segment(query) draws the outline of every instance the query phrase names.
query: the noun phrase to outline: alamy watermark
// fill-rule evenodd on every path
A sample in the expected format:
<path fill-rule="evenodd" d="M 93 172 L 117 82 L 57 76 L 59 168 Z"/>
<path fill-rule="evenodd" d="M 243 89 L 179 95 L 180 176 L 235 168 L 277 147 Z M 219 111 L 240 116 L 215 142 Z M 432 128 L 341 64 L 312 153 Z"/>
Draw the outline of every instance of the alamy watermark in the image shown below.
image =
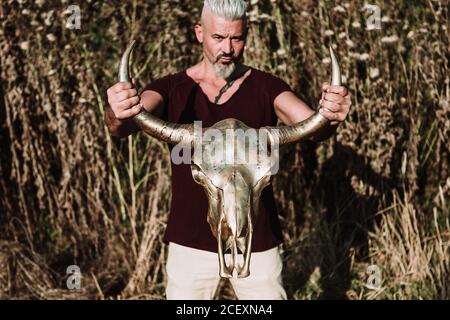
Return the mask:
<path fill-rule="evenodd" d="M 68 6 L 64 13 L 69 15 L 69 16 L 66 21 L 66 28 L 73 30 L 76 29 L 81 29 L 81 11 L 79 6 L 77 5 L 71 5 L 69 6 Z"/>
<path fill-rule="evenodd" d="M 381 270 L 377 265 L 369 265 L 366 270 L 366 272 L 368 276 L 366 283 L 366 287 L 372 290 L 377 290 L 381 288 L 382 279 Z"/>
<path fill-rule="evenodd" d="M 363 7 L 363 11 L 367 12 L 368 14 L 366 22 L 366 29 L 369 30 L 380 30 L 381 28 L 381 10 L 379 6 L 371 4 L 365 4 Z"/>
<path fill-rule="evenodd" d="M 75 265 L 71 265 L 67 267 L 66 272 L 69 275 L 66 281 L 66 285 L 69 290 L 80 290 L 81 288 L 81 271 L 79 266 Z"/>
<path fill-rule="evenodd" d="M 240 128 L 227 128 L 223 129 L 211 128 L 202 129 L 202 121 L 194 121 L 194 137 L 193 160 L 192 155 L 191 145 L 179 143 L 172 148 L 171 155 L 172 162 L 177 165 L 182 164 L 191 164 L 194 162 L 199 165 L 204 163 L 208 165 L 236 165 L 257 166 L 270 164 L 270 171 L 272 175 L 277 174 L 279 167 L 279 144 L 276 135 L 270 136 L 271 134 L 268 129 Z"/>

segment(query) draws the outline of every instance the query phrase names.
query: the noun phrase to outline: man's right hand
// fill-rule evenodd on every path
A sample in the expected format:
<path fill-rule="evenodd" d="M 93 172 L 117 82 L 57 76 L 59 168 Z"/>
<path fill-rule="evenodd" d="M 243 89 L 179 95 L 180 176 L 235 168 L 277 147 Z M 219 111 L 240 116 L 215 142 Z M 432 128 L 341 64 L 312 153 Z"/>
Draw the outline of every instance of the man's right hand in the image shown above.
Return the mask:
<path fill-rule="evenodd" d="M 136 115 L 141 112 L 142 108 L 140 104 L 140 98 L 136 90 L 131 82 L 118 82 L 108 89 L 107 92 L 108 102 L 116 118 L 123 121 L 132 117 Z"/>

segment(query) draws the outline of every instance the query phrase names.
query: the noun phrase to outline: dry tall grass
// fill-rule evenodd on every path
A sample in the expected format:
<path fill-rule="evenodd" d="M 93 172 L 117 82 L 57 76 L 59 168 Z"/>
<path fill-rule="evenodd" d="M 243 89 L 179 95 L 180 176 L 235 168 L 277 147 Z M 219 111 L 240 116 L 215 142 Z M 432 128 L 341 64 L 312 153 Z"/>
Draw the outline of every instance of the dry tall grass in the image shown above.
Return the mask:
<path fill-rule="evenodd" d="M 302 143 L 282 150 L 282 168 L 275 180 L 277 202 L 284 228 L 285 279 L 290 299 L 338 298 L 359 299 L 450 299 L 449 145 L 448 6 L 447 1 L 372 1 L 380 6 L 383 17 L 380 30 L 366 31 L 367 12 L 362 1 L 252 0 L 251 27 L 246 54 L 248 64 L 278 75 L 287 81 L 304 100 L 316 106 L 321 82 L 328 79 L 327 45 L 331 42 L 336 44 L 346 84 L 353 93 L 353 107 L 347 122 L 341 126 L 336 136 L 322 144 Z M 68 1 L 3 1 L 0 5 L 0 158 L 0 298 L 23 299 L 73 298 L 78 299 L 140 298 L 157 299 L 164 297 L 166 247 L 162 242 L 170 199 L 170 166 L 167 146 L 141 134 L 121 141 L 109 135 L 103 121 L 106 104 L 106 89 L 115 82 L 119 57 L 130 38 L 136 38 L 140 45 L 134 56 L 134 74 L 140 86 L 160 76 L 180 70 L 198 61 L 201 48 L 195 44 L 192 28 L 197 16 L 200 1 L 81 1 L 81 30 L 66 29 Z M 81 291 L 66 290 L 66 266 L 78 264 L 83 274 Z M 367 289 L 368 265 L 376 265 L 381 269 L 382 281 L 380 290 Z M 223 282 L 217 296 L 232 299 L 234 295 L 228 284 Z"/>

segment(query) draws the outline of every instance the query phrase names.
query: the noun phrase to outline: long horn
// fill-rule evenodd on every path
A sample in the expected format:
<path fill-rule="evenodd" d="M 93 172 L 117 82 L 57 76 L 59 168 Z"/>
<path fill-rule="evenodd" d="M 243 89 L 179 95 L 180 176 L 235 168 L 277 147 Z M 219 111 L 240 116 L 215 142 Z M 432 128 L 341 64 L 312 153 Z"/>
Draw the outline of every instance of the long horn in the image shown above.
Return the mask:
<path fill-rule="evenodd" d="M 150 113 L 144 110 L 132 118 L 134 122 L 146 133 L 160 140 L 173 144 L 183 143 L 184 144 L 193 144 L 194 130 L 193 124 L 179 124 L 167 122 L 155 117 Z M 130 55 L 134 48 L 136 43 L 133 39 L 122 56 L 119 68 L 119 81 L 130 81 L 129 62 Z"/>
<path fill-rule="evenodd" d="M 326 128 L 330 124 L 329 120 L 320 114 L 317 112 L 307 119 L 303 121 L 291 126 L 271 127 L 265 127 L 270 129 L 273 135 L 278 138 L 278 141 L 280 145 L 286 144 L 302 140 L 307 139 L 313 136 L 318 132 Z M 339 65 L 336 58 L 332 48 L 329 46 L 332 68 L 332 76 L 331 85 L 341 85 L 341 75 Z"/>

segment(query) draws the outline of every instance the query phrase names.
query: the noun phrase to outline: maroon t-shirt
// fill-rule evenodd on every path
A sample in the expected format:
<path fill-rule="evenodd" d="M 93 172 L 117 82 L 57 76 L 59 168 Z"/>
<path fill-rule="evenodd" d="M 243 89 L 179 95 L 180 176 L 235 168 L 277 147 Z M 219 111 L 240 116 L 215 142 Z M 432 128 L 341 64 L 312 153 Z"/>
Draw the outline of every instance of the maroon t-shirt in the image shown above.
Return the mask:
<path fill-rule="evenodd" d="M 165 107 L 161 119 L 176 123 L 192 123 L 196 120 L 202 120 L 202 127 L 208 127 L 227 118 L 234 118 L 243 122 L 248 126 L 257 129 L 264 126 L 275 126 L 277 122 L 277 117 L 274 110 L 273 102 L 280 93 L 291 90 L 288 84 L 280 79 L 265 72 L 252 68 L 251 74 L 241 84 L 238 90 L 225 103 L 218 105 L 211 102 L 198 84 L 184 71 L 158 79 L 146 86 L 143 90 L 152 90 L 158 92 L 164 98 Z M 217 252 L 217 241 L 213 234 L 207 221 L 208 200 L 202 186 L 196 183 L 193 179 L 189 163 L 176 165 L 172 163 L 172 201 L 164 241 L 213 252 Z M 272 184 L 270 184 L 261 192 L 259 211 L 254 228 L 252 247 L 253 252 L 265 251 L 279 245 L 282 241 L 282 235 L 273 194 Z"/>

